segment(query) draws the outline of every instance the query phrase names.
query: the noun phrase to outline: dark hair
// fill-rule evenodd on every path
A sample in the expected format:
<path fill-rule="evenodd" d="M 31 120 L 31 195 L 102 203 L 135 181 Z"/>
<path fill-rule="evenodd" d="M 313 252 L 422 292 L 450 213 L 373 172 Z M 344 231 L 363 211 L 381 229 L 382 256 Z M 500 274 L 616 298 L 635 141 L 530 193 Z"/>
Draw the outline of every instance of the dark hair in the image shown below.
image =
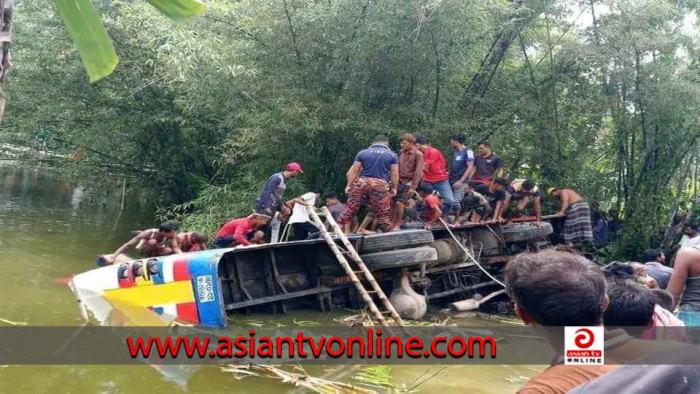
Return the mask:
<path fill-rule="evenodd" d="M 699 225 L 700 224 L 696 221 L 687 221 L 684 223 L 684 227 L 688 227 L 695 231 L 698 231 Z"/>
<path fill-rule="evenodd" d="M 672 294 L 668 291 L 657 288 L 651 290 L 654 296 L 656 304 L 669 311 L 672 311 L 674 308 L 674 299 Z"/>
<path fill-rule="evenodd" d="M 390 138 L 388 136 L 384 135 L 378 135 L 374 137 L 373 142 L 389 142 L 390 140 Z"/>
<path fill-rule="evenodd" d="M 476 187 L 477 183 L 471 180 L 470 180 L 466 182 L 466 185 L 471 188 L 472 188 L 472 189 Z"/>
<path fill-rule="evenodd" d="M 416 144 L 426 145 L 428 144 L 428 140 L 424 137 L 419 135 L 417 135 L 415 139 Z"/>
<path fill-rule="evenodd" d="M 630 279 L 634 280 L 636 276 L 632 267 L 628 264 L 616 261 L 603 267 L 603 273 L 606 278 L 611 279 L 618 279 L 623 280 Z"/>
<path fill-rule="evenodd" d="M 533 189 L 536 185 L 535 181 L 531 179 L 527 179 L 523 182 L 522 187 L 522 189 L 525 191 L 529 191 Z"/>
<path fill-rule="evenodd" d="M 658 249 L 647 249 L 644 254 L 644 258 L 646 262 L 656 261 L 659 256 L 663 253 L 662 250 Z"/>
<path fill-rule="evenodd" d="M 427 182 L 421 181 L 418 186 L 417 185 L 416 191 L 420 193 L 432 193 L 434 190 L 433 186 Z"/>
<path fill-rule="evenodd" d="M 492 181 L 495 183 L 504 186 L 508 186 L 508 180 L 504 178 L 496 178 Z"/>
<path fill-rule="evenodd" d="M 208 237 L 206 234 L 195 232 L 193 232 L 191 238 L 196 242 L 201 243 L 205 243 L 208 241 Z"/>
<path fill-rule="evenodd" d="M 604 313 L 603 319 L 605 326 L 614 327 L 624 327 L 629 334 L 634 336 L 638 335 L 650 325 L 654 313 L 655 299 L 653 294 L 650 289 L 643 285 L 629 280 L 614 280 L 608 283 L 608 288 L 607 292 L 610 302 L 608 307 Z"/>
<path fill-rule="evenodd" d="M 178 227 L 177 226 L 174 222 L 170 221 L 166 221 L 166 222 L 161 223 L 159 227 L 159 231 L 168 233 L 174 231 L 176 231 Z"/>
<path fill-rule="evenodd" d="M 328 193 L 324 196 L 323 197 L 324 201 L 326 199 L 338 199 L 338 195 L 335 193 L 331 193 L 333 192 L 329 193 Z"/>
<path fill-rule="evenodd" d="M 411 143 L 416 143 L 416 138 L 413 134 L 409 133 L 405 133 L 400 136 L 399 141 L 405 141 Z"/>
<path fill-rule="evenodd" d="M 683 215 L 679 214 L 675 214 L 677 215 L 674 215 L 672 222 L 673 225 L 677 225 L 681 223 L 684 220 Z"/>
<path fill-rule="evenodd" d="M 526 253 L 518 256 L 506 266 L 505 273 L 506 291 L 519 307 L 534 319 L 538 324 L 546 326 L 592 326 L 599 325 L 601 321 L 605 291 L 605 280 L 599 266 L 579 255 L 551 250 L 536 253 Z"/>
<path fill-rule="evenodd" d="M 482 140 L 477 143 L 476 146 L 483 145 L 487 146 L 488 148 L 492 148 L 492 146 L 490 142 L 486 140 Z"/>
<path fill-rule="evenodd" d="M 466 140 L 464 135 L 458 134 L 451 137 L 451 140 L 457 141 L 459 143 L 463 144 L 465 141 Z"/>
<path fill-rule="evenodd" d="M 314 193 L 322 195 L 323 193 L 323 188 L 319 186 L 317 186 L 312 189 L 312 190 Z"/>

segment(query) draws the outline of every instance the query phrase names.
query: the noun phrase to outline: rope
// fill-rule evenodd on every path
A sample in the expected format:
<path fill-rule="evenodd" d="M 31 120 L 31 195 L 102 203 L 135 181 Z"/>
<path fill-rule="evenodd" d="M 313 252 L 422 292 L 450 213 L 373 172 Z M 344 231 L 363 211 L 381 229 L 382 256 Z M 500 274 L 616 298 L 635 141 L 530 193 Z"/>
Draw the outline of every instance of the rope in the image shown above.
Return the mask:
<path fill-rule="evenodd" d="M 476 264 L 478 268 L 482 271 L 491 279 L 505 288 L 505 284 L 500 281 L 490 274 L 472 255 L 469 251 L 456 237 L 451 230 L 448 224 L 441 218 L 439 218 L 452 238 L 460 247 L 466 254 L 471 261 Z"/>

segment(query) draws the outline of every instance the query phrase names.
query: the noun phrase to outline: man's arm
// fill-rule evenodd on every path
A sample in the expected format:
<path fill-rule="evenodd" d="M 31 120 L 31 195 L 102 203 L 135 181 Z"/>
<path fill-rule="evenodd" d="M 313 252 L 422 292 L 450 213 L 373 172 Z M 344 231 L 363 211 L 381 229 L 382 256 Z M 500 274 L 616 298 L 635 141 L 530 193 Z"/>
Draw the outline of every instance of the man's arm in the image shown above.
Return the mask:
<path fill-rule="evenodd" d="M 467 170 L 466 168 L 465 172 L 461 178 L 453 185 L 456 187 L 462 187 L 464 183 L 465 182 L 472 177 L 472 173 L 475 169 L 473 161 L 469 161 L 467 165 Z"/>
<path fill-rule="evenodd" d="M 246 235 L 246 229 L 242 226 L 238 226 L 234 232 L 233 237 L 234 239 L 238 244 L 247 246 L 252 244 L 247 240 Z"/>
<path fill-rule="evenodd" d="M 493 216 L 492 216 L 495 220 L 499 220 L 501 219 L 503 204 L 503 200 L 501 200 L 496 203 L 496 207 L 495 207 Z"/>
<path fill-rule="evenodd" d="M 278 186 L 282 180 L 277 176 L 275 176 L 268 179 L 265 184 L 260 196 L 260 201 L 263 206 L 267 206 L 270 205 L 272 197 L 274 191 Z"/>
<path fill-rule="evenodd" d="M 505 214 L 505 212 L 509 206 L 510 202 L 511 202 L 512 196 L 510 192 L 505 192 L 505 197 L 503 201 L 502 199 L 502 208 L 503 206 L 502 213 L 501 211 L 499 216 L 494 216 L 495 219 L 502 219 Z"/>
<path fill-rule="evenodd" d="M 561 200 L 562 204 L 560 209 L 557 214 L 560 215 L 564 215 L 570 204 L 570 198 L 569 194 L 563 191 L 562 191 L 560 195 Z"/>
<path fill-rule="evenodd" d="M 399 177 L 398 164 L 392 164 L 390 168 L 391 174 L 390 192 L 391 196 L 396 196 L 399 179 Z"/>
<path fill-rule="evenodd" d="M 300 197 L 296 197 L 296 198 L 291 199 L 284 203 L 284 205 L 291 209 L 293 208 L 294 204 L 299 204 L 305 206 L 309 206 L 309 203 L 304 200 L 304 199 Z"/>
<path fill-rule="evenodd" d="M 504 170 L 503 167 L 500 167 L 496 170 L 495 175 L 496 173 L 496 177 L 503 177 Z"/>
<path fill-rule="evenodd" d="M 179 245 L 179 243 L 177 239 L 177 235 L 173 237 L 171 241 L 171 247 L 173 251 L 174 254 L 178 254 L 183 253 Z"/>
<path fill-rule="evenodd" d="M 141 240 L 146 238 L 153 230 L 144 230 L 135 236 L 130 240 L 119 247 L 112 255 L 111 261 L 113 262 L 115 257 L 122 253 L 128 249 L 132 246 L 136 244 Z"/>
<path fill-rule="evenodd" d="M 346 182 L 347 180 L 345 191 L 345 195 L 349 194 L 352 189 L 353 184 L 358 177 L 362 168 L 361 162 L 355 161 L 346 174 Z"/>
<path fill-rule="evenodd" d="M 687 279 L 689 274 L 690 263 L 692 259 L 692 253 L 688 253 L 680 249 L 676 256 L 673 272 L 670 279 L 666 290 L 674 296 L 674 309 L 678 304 Z"/>
<path fill-rule="evenodd" d="M 534 196 L 534 208 L 536 219 L 537 222 L 541 222 L 541 198 L 540 196 L 536 196 L 535 198 Z"/>
<path fill-rule="evenodd" d="M 416 157 L 416 162 L 415 171 L 413 177 L 411 181 L 411 185 L 409 188 L 410 191 L 415 191 L 421 180 L 423 175 L 424 165 L 424 155 L 419 151 L 417 151 Z M 411 192 L 408 193 L 411 194 Z"/>

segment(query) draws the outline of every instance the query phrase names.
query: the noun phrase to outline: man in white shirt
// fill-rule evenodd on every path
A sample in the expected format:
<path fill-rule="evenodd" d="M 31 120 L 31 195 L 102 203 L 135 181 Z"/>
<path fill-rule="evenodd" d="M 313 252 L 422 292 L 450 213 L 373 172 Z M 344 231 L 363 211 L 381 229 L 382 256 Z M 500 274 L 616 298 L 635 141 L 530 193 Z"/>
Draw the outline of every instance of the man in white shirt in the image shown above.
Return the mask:
<path fill-rule="evenodd" d="M 293 199 L 286 202 L 285 206 L 289 207 L 293 210 L 288 222 L 292 228 L 292 235 L 290 240 L 294 241 L 307 239 L 309 235 L 320 230 L 311 222 L 309 209 L 314 209 L 316 202 L 323 192 L 318 187 L 314 191 L 306 193 L 299 197 Z"/>
<path fill-rule="evenodd" d="M 700 234 L 698 234 L 698 227 L 699 227 L 697 222 L 692 223 L 687 221 L 684 226 L 684 231 L 685 235 L 681 239 L 679 244 L 681 248 L 688 247 L 700 247 Z"/>

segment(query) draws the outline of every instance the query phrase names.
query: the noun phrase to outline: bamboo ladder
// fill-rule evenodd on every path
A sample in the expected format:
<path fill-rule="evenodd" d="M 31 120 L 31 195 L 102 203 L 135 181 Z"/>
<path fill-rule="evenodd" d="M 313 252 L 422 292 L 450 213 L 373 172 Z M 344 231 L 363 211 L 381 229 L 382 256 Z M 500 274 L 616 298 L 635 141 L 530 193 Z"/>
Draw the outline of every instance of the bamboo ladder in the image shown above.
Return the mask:
<path fill-rule="evenodd" d="M 384 315 L 390 315 L 397 325 L 403 327 L 406 325 L 370 271 L 331 214 L 327 207 L 323 207 L 321 211 L 337 236 L 342 242 L 344 249 L 337 245 L 316 211 L 313 207 L 309 207 L 309 212 L 312 219 L 320 231 L 324 239 L 342 267 L 350 278 L 361 297 L 375 318 L 382 326 L 389 327 L 387 320 Z M 372 299 L 372 295 L 376 295 L 380 300 L 386 310 L 380 310 Z M 354 270 L 349 263 L 346 257 L 348 255 L 360 270 Z M 362 275 L 371 288 L 368 289 L 358 275 Z"/>

